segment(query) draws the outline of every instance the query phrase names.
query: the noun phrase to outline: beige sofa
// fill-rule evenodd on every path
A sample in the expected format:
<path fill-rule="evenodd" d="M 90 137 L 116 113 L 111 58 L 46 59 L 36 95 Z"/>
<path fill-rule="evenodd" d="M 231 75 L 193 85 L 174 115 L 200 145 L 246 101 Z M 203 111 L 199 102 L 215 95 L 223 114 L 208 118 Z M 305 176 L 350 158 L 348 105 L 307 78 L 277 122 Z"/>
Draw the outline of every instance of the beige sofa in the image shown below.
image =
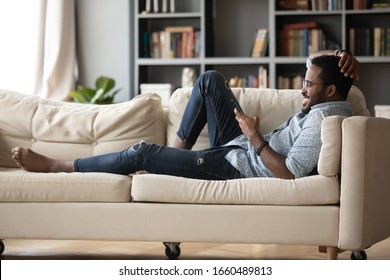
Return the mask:
<path fill-rule="evenodd" d="M 168 258 L 177 258 L 180 254 L 180 242 L 298 244 L 324 247 L 328 258 L 335 259 L 339 250 L 352 250 L 352 258 L 366 258 L 364 249 L 390 236 L 390 171 L 390 119 L 369 117 L 361 91 L 354 87 L 349 98 L 356 116 L 345 119 L 337 116 L 324 119 L 322 134 L 323 144 L 318 165 L 319 175 L 293 180 L 266 178 L 256 178 L 221 181 L 209 181 L 151 174 L 128 176 L 99 173 L 51 173 L 31 173 L 19 170 L 9 155 L 13 146 L 24 146 L 54 158 L 71 159 L 120 150 L 142 139 L 148 142 L 172 145 L 182 113 L 191 92 L 189 88 L 179 89 L 173 94 L 167 110 L 163 109 L 157 94 L 143 94 L 128 102 L 112 105 L 84 105 L 47 100 L 0 90 L 0 228 L 1 252 L 3 252 L 8 239 L 105 240 L 148 241 L 160 241 L 165 243 Z M 301 109 L 301 96 L 298 90 L 249 89 L 238 88 L 233 90 L 246 113 L 260 115 L 262 133 L 268 132 Z M 206 129 L 194 149 L 206 148 L 208 144 Z"/>

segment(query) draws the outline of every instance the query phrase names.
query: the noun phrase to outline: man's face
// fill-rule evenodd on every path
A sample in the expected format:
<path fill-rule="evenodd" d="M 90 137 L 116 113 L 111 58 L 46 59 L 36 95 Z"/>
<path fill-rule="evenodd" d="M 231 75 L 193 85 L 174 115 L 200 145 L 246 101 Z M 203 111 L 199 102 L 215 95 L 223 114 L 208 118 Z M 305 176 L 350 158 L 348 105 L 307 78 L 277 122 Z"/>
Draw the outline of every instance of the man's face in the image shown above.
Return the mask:
<path fill-rule="evenodd" d="M 321 70 L 317 65 L 312 65 L 307 69 L 305 79 L 303 83 L 302 93 L 303 97 L 303 103 L 302 112 L 306 114 L 310 111 L 312 106 L 322 103 L 327 102 L 327 96 L 326 91 L 327 87 L 319 77 Z"/>

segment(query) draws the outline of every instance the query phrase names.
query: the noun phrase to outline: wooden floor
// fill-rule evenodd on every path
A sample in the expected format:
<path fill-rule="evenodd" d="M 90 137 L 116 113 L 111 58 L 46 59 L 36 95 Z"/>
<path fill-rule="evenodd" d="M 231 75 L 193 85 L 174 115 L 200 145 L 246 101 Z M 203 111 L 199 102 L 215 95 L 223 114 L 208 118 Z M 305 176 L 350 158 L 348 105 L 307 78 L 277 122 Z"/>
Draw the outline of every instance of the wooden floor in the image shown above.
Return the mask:
<path fill-rule="evenodd" d="M 63 260 L 74 259 L 111 260 L 143 260 L 147 259 L 154 260 L 166 259 L 165 252 L 165 248 L 162 243 L 150 242 L 127 242 L 87 241 L 63 241 L 41 240 L 4 240 L 5 250 L 0 259 L 5 260 L 48 259 Z M 267 245 L 255 244 L 224 244 L 184 243 L 180 245 L 181 251 L 180 259 L 203 260 L 214 260 L 212 259 L 225 260 L 239 259 L 248 260 L 256 259 L 271 260 L 321 260 L 326 259 L 325 254 L 318 252 L 318 247 L 310 246 Z M 369 260 L 390 260 L 390 238 L 372 246 L 366 250 Z M 344 252 L 339 255 L 339 259 L 350 259 L 351 252 Z"/>

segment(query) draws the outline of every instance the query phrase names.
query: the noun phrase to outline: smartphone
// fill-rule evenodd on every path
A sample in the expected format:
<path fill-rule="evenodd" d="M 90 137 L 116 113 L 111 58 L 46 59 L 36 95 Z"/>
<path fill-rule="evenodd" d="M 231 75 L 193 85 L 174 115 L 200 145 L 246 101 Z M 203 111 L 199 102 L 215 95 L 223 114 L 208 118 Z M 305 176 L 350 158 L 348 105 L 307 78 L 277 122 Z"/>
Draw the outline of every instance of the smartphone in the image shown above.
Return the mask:
<path fill-rule="evenodd" d="M 244 114 L 243 110 L 241 108 L 236 99 L 231 99 L 230 101 L 233 103 L 235 108 L 237 108 L 238 111 Z"/>

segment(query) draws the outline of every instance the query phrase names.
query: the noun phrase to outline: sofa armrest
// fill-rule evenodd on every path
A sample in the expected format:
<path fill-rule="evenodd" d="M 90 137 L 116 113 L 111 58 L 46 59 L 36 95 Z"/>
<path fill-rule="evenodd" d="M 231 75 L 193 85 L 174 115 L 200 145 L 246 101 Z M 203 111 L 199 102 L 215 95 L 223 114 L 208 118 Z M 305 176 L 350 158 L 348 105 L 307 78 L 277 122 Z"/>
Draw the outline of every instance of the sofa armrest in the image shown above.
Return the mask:
<path fill-rule="evenodd" d="M 356 116 L 345 119 L 342 125 L 342 151 L 341 174 L 340 220 L 339 249 L 357 250 L 366 248 L 390 236 L 390 221 L 389 217 L 390 211 L 390 173 L 389 169 L 390 163 L 390 119 L 370 117 L 360 117 Z"/>

